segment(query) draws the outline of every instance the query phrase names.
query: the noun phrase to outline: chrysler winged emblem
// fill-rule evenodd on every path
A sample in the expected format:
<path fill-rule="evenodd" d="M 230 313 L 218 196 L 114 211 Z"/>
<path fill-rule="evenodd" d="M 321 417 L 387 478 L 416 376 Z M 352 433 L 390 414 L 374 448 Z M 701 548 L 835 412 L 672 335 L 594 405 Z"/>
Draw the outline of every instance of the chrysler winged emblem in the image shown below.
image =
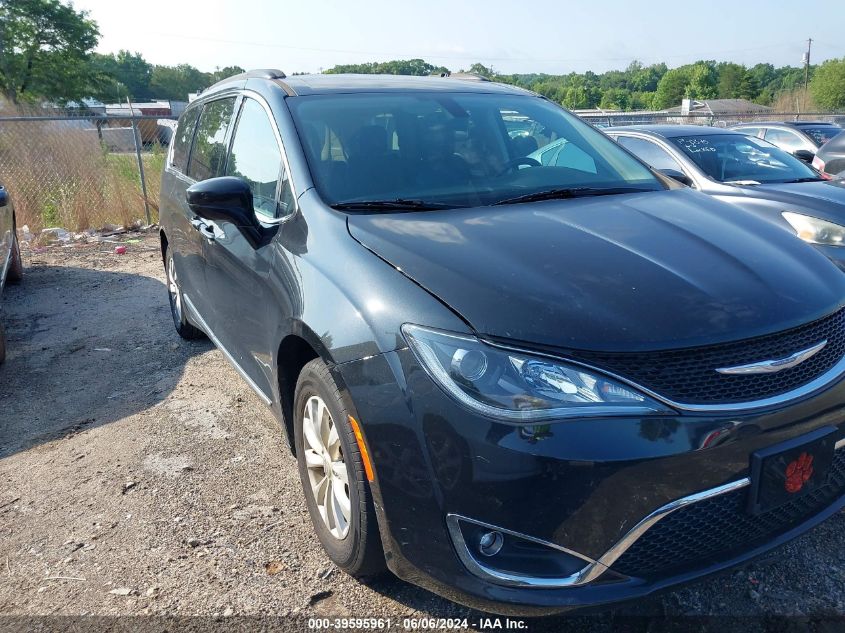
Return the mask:
<path fill-rule="evenodd" d="M 734 375 L 760 374 L 767 373 L 775 373 L 795 366 L 808 359 L 823 349 L 827 345 L 827 340 L 824 340 L 819 343 L 811 347 L 801 351 L 796 352 L 791 355 L 781 359 L 767 360 L 760 361 L 744 365 L 722 368 L 717 368 L 715 371 L 721 374 Z"/>

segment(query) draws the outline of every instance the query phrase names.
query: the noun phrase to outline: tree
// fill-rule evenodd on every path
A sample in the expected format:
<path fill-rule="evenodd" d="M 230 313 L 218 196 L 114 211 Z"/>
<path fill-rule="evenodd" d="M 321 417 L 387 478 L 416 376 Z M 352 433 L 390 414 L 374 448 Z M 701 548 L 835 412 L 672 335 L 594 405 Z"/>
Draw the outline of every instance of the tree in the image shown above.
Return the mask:
<path fill-rule="evenodd" d="M 111 54 L 104 55 L 94 54 L 92 58 L 91 65 L 93 72 L 92 80 L 93 86 L 92 95 L 106 101 L 124 101 L 127 97 L 137 101 L 151 98 L 150 84 L 152 77 L 152 65 L 147 62 L 140 53 L 131 53 L 126 50 L 121 50 L 117 55 Z"/>
<path fill-rule="evenodd" d="M 56 0 L 3 0 L 0 4 L 0 83 L 7 99 L 13 103 L 40 98 L 52 99 L 62 102 L 86 96 L 90 81 L 88 58 L 98 41 L 99 33 L 96 23 L 89 19 L 87 11 L 79 11 Z"/>
<path fill-rule="evenodd" d="M 730 62 L 724 62 L 717 65 L 718 80 L 717 91 L 717 95 L 719 99 L 733 98 L 737 97 L 744 79 L 747 73 L 746 68 L 742 65 Z"/>
<path fill-rule="evenodd" d="M 716 98 L 717 94 L 717 87 L 718 75 L 715 68 L 715 62 L 697 62 L 689 68 L 688 82 L 685 93 L 685 97 L 693 99 L 709 99 Z"/>
<path fill-rule="evenodd" d="M 810 87 L 815 101 L 819 107 L 832 110 L 841 108 L 845 108 L 845 58 L 838 60 L 829 60 L 825 62 L 815 70 Z"/>
<path fill-rule="evenodd" d="M 209 76 L 209 85 L 238 74 L 245 73 L 244 69 L 238 66 L 229 66 L 221 68 L 217 67 Z"/>
<path fill-rule="evenodd" d="M 163 66 L 157 65 L 153 67 L 150 85 L 150 92 L 154 98 L 187 101 L 189 93 L 197 92 L 209 86 L 212 82 L 208 74 L 202 72 L 189 64 L 181 64 L 176 66 Z"/>
<path fill-rule="evenodd" d="M 631 93 L 627 90 L 620 88 L 611 88 L 603 93 L 600 103 L 600 108 L 610 110 L 628 110 L 631 104 Z"/>
<path fill-rule="evenodd" d="M 324 71 L 326 74 L 347 73 L 370 74 L 390 74 L 423 76 L 435 74 L 448 73 L 448 69 L 444 67 L 437 67 L 420 59 L 412 59 L 410 60 L 396 60 L 385 62 L 378 62 L 338 65 Z"/>
<path fill-rule="evenodd" d="M 689 67 L 680 67 L 666 72 L 661 79 L 658 84 L 653 102 L 653 106 L 658 109 L 663 109 L 680 105 L 681 101 L 686 95 L 687 86 L 689 82 Z"/>

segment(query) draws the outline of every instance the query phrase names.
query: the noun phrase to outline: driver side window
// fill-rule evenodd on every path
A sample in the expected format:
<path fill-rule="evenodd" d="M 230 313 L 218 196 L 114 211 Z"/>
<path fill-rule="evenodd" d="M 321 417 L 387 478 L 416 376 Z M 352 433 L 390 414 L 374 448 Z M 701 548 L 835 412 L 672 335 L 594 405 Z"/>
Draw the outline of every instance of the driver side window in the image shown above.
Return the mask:
<path fill-rule="evenodd" d="M 268 219 L 283 217 L 293 211 L 293 197 L 286 171 L 283 164 L 281 149 L 278 143 L 273 126 L 264 108 L 255 100 L 247 97 L 243 101 L 224 175 L 240 177 L 248 183 L 252 192 L 254 210 L 258 215 Z M 281 200 L 277 197 L 281 190 Z"/>

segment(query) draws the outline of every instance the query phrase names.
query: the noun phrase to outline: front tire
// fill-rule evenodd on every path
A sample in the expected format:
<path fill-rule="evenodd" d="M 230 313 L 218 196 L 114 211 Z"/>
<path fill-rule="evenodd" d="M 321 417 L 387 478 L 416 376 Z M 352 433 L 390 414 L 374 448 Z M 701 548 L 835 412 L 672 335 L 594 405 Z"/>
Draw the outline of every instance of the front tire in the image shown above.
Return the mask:
<path fill-rule="evenodd" d="M 185 313 L 184 304 L 184 300 L 177 276 L 174 259 L 170 250 L 168 249 L 165 256 L 165 270 L 167 277 L 168 296 L 170 305 L 171 314 L 175 328 L 180 337 L 187 340 L 195 340 L 203 337 L 204 333 L 189 322 Z"/>
<path fill-rule="evenodd" d="M 305 365 L 297 382 L 294 401 L 294 429 L 298 467 L 307 505 L 315 531 L 328 557 L 339 567 L 353 576 L 364 577 L 376 575 L 385 570 L 385 564 L 371 492 L 358 446 L 348 418 L 349 414 L 327 367 L 319 358 Z"/>

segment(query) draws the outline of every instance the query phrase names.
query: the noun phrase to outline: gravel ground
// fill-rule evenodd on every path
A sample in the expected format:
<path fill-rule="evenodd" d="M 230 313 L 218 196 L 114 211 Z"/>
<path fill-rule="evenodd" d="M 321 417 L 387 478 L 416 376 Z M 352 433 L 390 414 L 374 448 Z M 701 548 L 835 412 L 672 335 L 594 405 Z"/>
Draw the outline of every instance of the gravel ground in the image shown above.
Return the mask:
<path fill-rule="evenodd" d="M 321 552 L 305 510 L 294 460 L 285 450 L 278 423 L 208 341 L 181 342 L 171 325 L 156 236 L 129 245 L 127 255 L 114 255 L 111 245 L 87 245 L 25 254 L 25 282 L 7 288 L 3 299 L 9 356 L 0 375 L 0 629 L 28 630 L 34 621 L 9 616 L 129 615 L 206 616 L 185 621 L 225 630 L 238 622 L 274 622 L 280 628 L 307 629 L 307 617 L 378 617 L 383 618 L 466 617 L 480 629 L 482 615 L 390 577 L 365 586 L 336 569 Z M 654 622 L 708 623 L 689 616 L 743 616 L 744 620 L 718 619 L 720 630 L 764 630 L 781 615 L 827 618 L 845 613 L 845 520 L 842 513 L 761 563 L 693 586 L 598 615 L 525 621 L 529 630 L 667 630 Z M 266 620 L 245 620 L 243 616 L 288 616 Z"/>

